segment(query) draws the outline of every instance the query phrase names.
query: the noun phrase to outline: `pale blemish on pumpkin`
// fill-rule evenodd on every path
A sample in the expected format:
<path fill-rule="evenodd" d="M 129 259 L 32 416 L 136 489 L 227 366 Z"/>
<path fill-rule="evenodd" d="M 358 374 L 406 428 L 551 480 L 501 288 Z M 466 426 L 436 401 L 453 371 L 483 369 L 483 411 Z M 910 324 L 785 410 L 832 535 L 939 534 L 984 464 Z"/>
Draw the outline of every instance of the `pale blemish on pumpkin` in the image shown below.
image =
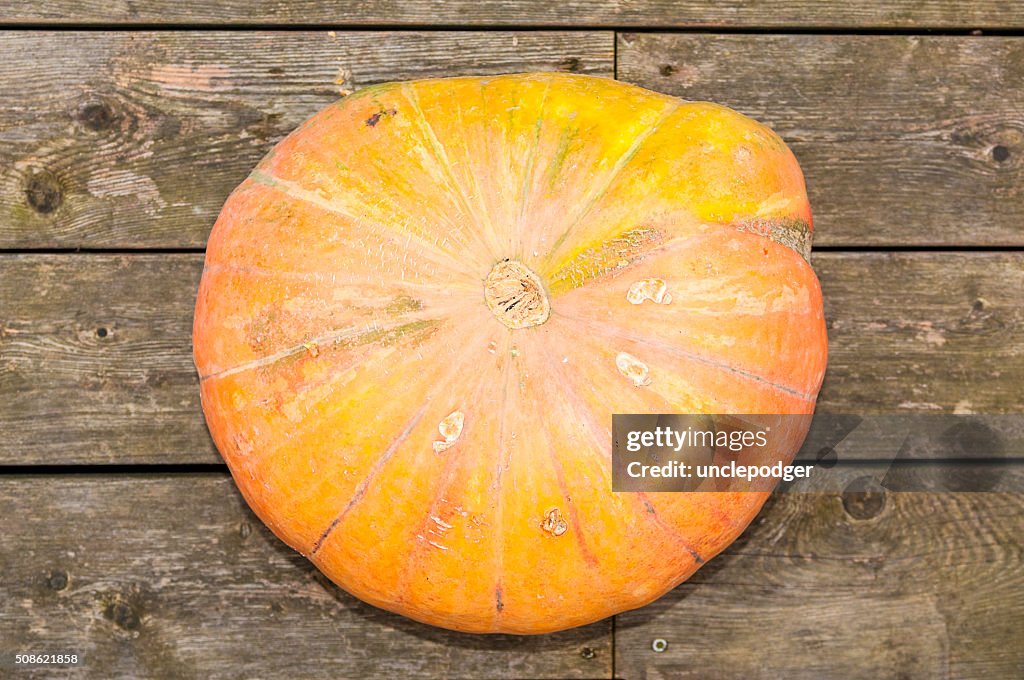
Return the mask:
<path fill-rule="evenodd" d="M 649 370 L 647 365 L 629 353 L 621 352 L 616 357 L 615 362 L 617 368 L 622 374 L 633 382 L 636 387 L 650 385 Z"/>
<path fill-rule="evenodd" d="M 559 508 L 553 508 L 546 513 L 540 527 L 546 532 L 556 537 L 563 535 L 568 529 L 568 524 L 565 519 L 561 517 Z"/>
<path fill-rule="evenodd" d="M 630 287 L 626 295 L 627 299 L 631 304 L 638 305 L 647 300 L 651 300 L 656 304 L 670 304 L 672 300 L 671 296 L 667 291 L 667 285 L 664 280 L 657 278 L 649 278 L 634 282 Z"/>
<path fill-rule="evenodd" d="M 252 320 L 246 327 L 246 341 L 250 348 L 255 352 L 261 352 L 268 349 L 268 342 L 276 324 L 278 313 L 275 305 L 263 310 L 256 316 Z"/>
<path fill-rule="evenodd" d="M 431 520 L 435 522 L 435 523 L 442 532 L 442 533 L 452 528 L 453 526 L 437 516 L 431 516 Z"/>
<path fill-rule="evenodd" d="M 418 539 L 425 542 L 434 547 L 445 551 L 449 550 L 449 548 L 434 541 L 427 539 L 423 534 L 417 534 L 416 537 Z"/>
<path fill-rule="evenodd" d="M 433 441 L 433 449 L 435 453 L 440 453 L 452 447 L 461 435 L 465 421 L 465 416 L 463 412 L 459 411 L 454 411 L 441 421 L 438 427 L 439 432 L 444 439 L 443 441 Z"/>
<path fill-rule="evenodd" d="M 283 404 L 280 410 L 291 423 L 298 423 L 303 420 L 305 413 L 303 409 L 295 402 L 290 402 Z"/>
<path fill-rule="evenodd" d="M 778 191 L 762 200 L 755 214 L 755 217 L 768 218 L 783 214 L 789 210 L 793 202 L 793 198 L 782 191 Z"/>
<path fill-rule="evenodd" d="M 254 447 L 248 439 L 242 433 L 237 433 L 232 436 L 232 442 L 235 448 L 236 454 L 241 457 L 248 457 L 253 453 Z"/>

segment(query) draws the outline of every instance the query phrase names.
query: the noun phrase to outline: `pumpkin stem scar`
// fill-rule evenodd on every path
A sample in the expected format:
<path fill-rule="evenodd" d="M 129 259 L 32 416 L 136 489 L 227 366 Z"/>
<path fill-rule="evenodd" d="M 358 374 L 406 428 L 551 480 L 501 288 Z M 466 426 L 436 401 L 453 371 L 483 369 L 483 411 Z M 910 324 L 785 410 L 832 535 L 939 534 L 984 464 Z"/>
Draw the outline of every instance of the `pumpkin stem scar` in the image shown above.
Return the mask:
<path fill-rule="evenodd" d="M 522 263 L 515 260 L 505 259 L 495 265 L 486 278 L 484 284 L 484 295 L 487 306 L 498 320 L 511 329 L 525 328 L 539 325 L 545 322 L 550 314 L 550 305 L 547 294 L 538 276 Z"/>

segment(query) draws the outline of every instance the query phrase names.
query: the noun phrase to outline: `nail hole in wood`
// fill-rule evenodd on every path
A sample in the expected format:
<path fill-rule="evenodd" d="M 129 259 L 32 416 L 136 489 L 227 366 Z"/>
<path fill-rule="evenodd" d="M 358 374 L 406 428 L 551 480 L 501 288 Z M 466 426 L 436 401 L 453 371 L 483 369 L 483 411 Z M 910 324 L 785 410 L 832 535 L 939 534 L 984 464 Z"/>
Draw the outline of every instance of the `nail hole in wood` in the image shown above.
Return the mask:
<path fill-rule="evenodd" d="M 120 627 L 126 630 L 134 630 L 139 628 L 141 621 L 135 609 L 130 605 L 121 601 L 110 602 L 104 612 L 104 616 Z"/>
<path fill-rule="evenodd" d="M 884 490 L 870 477 L 859 477 L 848 484 L 842 493 L 842 502 L 844 509 L 849 516 L 858 520 L 867 520 L 878 516 L 884 509 L 886 502 Z"/>
<path fill-rule="evenodd" d="M 47 579 L 47 584 L 50 589 L 57 591 L 64 590 L 68 584 L 68 574 L 62 570 L 57 569 L 50 572 Z"/>

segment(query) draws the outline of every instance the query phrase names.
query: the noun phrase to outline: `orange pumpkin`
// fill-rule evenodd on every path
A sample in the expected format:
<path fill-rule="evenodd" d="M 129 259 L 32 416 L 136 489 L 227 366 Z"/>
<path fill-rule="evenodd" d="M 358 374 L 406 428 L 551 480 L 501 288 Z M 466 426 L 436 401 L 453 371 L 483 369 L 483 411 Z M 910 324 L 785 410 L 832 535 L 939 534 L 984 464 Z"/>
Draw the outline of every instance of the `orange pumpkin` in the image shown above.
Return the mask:
<path fill-rule="evenodd" d="M 819 285 L 808 261 L 812 219 L 801 173 L 793 154 L 770 129 L 719 105 L 687 102 L 606 79 L 553 73 L 389 83 L 364 89 L 323 110 L 281 142 L 230 197 L 211 234 L 195 317 L 194 348 L 209 429 L 251 509 L 285 542 L 306 556 L 334 582 L 366 602 L 430 624 L 472 632 L 540 633 L 577 626 L 646 604 L 680 583 L 737 537 L 763 505 L 766 493 L 612 493 L 610 479 L 611 413 L 811 413 L 826 363 L 826 338 Z"/>

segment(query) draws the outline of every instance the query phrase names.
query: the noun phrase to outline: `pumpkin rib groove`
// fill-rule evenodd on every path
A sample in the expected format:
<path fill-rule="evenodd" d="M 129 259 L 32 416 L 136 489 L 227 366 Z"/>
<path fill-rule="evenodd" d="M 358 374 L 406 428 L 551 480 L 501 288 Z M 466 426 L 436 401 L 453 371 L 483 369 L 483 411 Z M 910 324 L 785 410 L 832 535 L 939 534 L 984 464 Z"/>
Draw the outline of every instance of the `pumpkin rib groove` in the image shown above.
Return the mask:
<path fill-rule="evenodd" d="M 580 520 L 577 505 L 573 503 L 566 483 L 563 466 L 555 452 L 555 447 L 552 441 L 550 431 L 544 428 L 544 440 L 548 443 L 547 452 L 556 476 L 557 483 L 568 508 L 574 534 L 584 560 L 588 564 L 593 567 L 598 567 L 598 560 L 588 545 L 583 530 L 583 526 Z M 557 363 L 553 358 L 544 343 L 538 342 L 539 351 L 547 365 L 556 367 L 551 372 L 557 371 Z"/>
<path fill-rule="evenodd" d="M 364 478 L 360 481 L 346 505 L 329 524 L 321 534 L 309 554 L 311 558 L 318 555 L 325 542 L 338 526 L 366 495 L 371 484 L 384 467 L 396 454 L 422 420 L 428 410 L 439 396 L 450 393 L 453 383 L 464 367 L 460 364 L 452 366 L 433 384 L 424 397 L 424 403 L 416 413 L 409 419 L 384 452 L 376 459 Z M 486 335 L 472 344 L 467 343 L 466 356 L 472 356 L 475 350 L 482 349 Z M 334 410 L 325 415 L 323 420 L 330 423 L 341 412 Z M 478 330 L 480 326 L 471 326 L 467 320 L 467 325 Z M 428 455 L 436 455 L 432 451 Z"/>
<path fill-rule="evenodd" d="M 581 223 L 593 208 L 604 196 L 610 189 L 621 172 L 636 155 L 643 143 L 659 130 L 663 124 L 684 106 L 685 102 L 678 100 L 671 100 L 653 124 L 644 129 L 634 140 L 631 145 L 616 161 L 609 175 L 600 187 L 584 200 L 583 206 L 572 219 L 569 225 L 550 247 L 548 259 L 545 264 L 557 258 L 562 245 Z"/>
<path fill-rule="evenodd" d="M 545 87 L 540 104 L 537 108 L 537 119 L 535 123 L 535 131 L 533 143 L 528 157 L 521 187 L 516 228 L 513 233 L 514 241 L 512 252 L 516 253 L 519 260 L 525 259 L 522 236 L 525 228 L 526 209 L 529 202 L 536 163 L 537 153 L 540 146 L 541 133 L 543 129 L 545 107 L 547 103 L 547 98 L 551 88 L 552 78 L 548 77 L 545 81 Z"/>
<path fill-rule="evenodd" d="M 443 174 L 448 185 L 447 192 L 456 199 L 467 216 L 471 217 L 473 222 L 478 225 L 482 223 L 481 217 L 471 209 L 466 191 L 457 180 L 448 154 L 443 143 L 434 130 L 421 107 L 412 84 L 404 83 L 400 89 L 400 93 L 410 105 L 415 114 L 416 121 L 421 133 L 428 143 L 438 170 Z M 483 239 L 476 235 L 474 239 L 483 249 L 484 259 L 495 260 L 500 259 L 498 253 L 493 244 L 489 244 Z M 475 235 L 478 230 L 466 229 Z M 482 259 L 479 256 L 473 259 Z"/>
<path fill-rule="evenodd" d="M 768 241 L 773 241 L 769 237 L 743 228 L 742 225 L 703 222 L 694 218 L 695 224 L 700 230 L 686 235 L 673 237 L 639 253 L 630 259 L 626 258 L 627 265 L 584 278 L 571 287 L 562 287 L 551 284 L 566 280 L 578 257 L 565 264 L 555 271 L 545 270 L 541 272 L 550 283 L 548 287 L 553 301 L 588 285 L 596 285 L 615 276 L 624 276 L 635 266 L 658 256 L 666 255 L 677 250 L 683 251 L 699 241 L 734 232 L 743 233 L 753 233 Z M 630 229 L 615 236 L 621 238 L 635 229 Z M 779 243 L 784 246 L 800 255 L 801 254 L 785 244 Z M 810 263 L 805 264 L 810 269 Z M 732 315 L 735 312 L 725 312 Z M 683 302 L 679 299 L 676 304 Z"/>
<path fill-rule="evenodd" d="M 339 415 L 339 408 L 323 413 L 321 421 L 311 420 L 304 421 L 300 426 L 292 431 L 290 439 L 282 443 L 282 447 L 276 447 L 263 453 L 267 458 L 279 454 L 281 448 L 301 436 L 314 431 L 316 427 L 324 422 L 332 422 L 335 417 Z M 437 387 L 429 392 L 427 399 L 428 403 L 433 400 L 442 389 Z M 386 356 L 395 353 L 395 347 L 388 347 L 377 353 L 382 356 Z M 341 371 L 334 370 L 334 377 L 342 376 L 355 366 L 346 366 L 345 370 Z M 340 385 L 345 387 L 353 380 L 360 376 L 354 375 Z M 364 357 L 363 364 L 367 363 L 368 358 Z M 466 326 L 473 327 L 467 321 Z M 460 328 L 459 325 L 452 328 Z M 331 382 L 333 378 L 325 382 Z"/>
<path fill-rule="evenodd" d="M 478 172 L 470 172 L 469 179 L 472 183 L 472 194 L 478 207 L 478 214 L 481 220 L 478 226 L 486 231 L 485 239 L 489 237 L 498 251 L 498 236 L 496 227 L 488 209 L 483 200 L 483 190 L 481 186 Z M 471 158 L 468 135 L 461 135 L 463 157 Z M 461 105 L 454 107 L 459 129 L 466 129 Z M 482 86 L 481 88 L 481 101 L 482 97 Z"/>
<path fill-rule="evenodd" d="M 504 239 L 502 238 L 501 229 L 502 225 L 494 223 L 497 216 L 491 213 L 491 209 L 481 193 L 482 206 L 485 212 L 488 216 L 487 223 L 491 235 L 497 245 L 497 250 L 500 252 L 502 248 L 501 243 Z M 487 85 L 487 81 L 481 80 L 479 84 L 479 96 L 480 106 L 483 111 L 488 111 Z M 485 158 L 489 160 L 495 158 L 496 154 L 493 148 L 492 140 L 486 134 L 486 126 L 481 132 L 486 150 Z M 473 173 L 474 177 L 477 175 L 487 175 L 482 168 L 480 172 Z M 477 188 L 480 189 L 480 182 L 476 181 Z"/>
<path fill-rule="evenodd" d="M 559 362 L 552 362 L 554 372 L 558 374 L 560 384 L 564 385 L 566 390 L 572 394 L 580 405 L 578 412 L 582 412 L 587 437 L 593 444 L 591 451 L 605 452 L 601 462 L 610 461 L 612 456 L 612 434 L 608 427 L 601 425 L 584 399 L 579 396 L 576 380 L 565 371 Z M 613 485 L 609 469 L 599 463 L 597 467 L 602 473 L 608 489 Z M 607 433 L 606 437 L 598 437 L 598 432 Z M 633 494 L 626 494 L 629 498 Z"/>
<path fill-rule="evenodd" d="M 577 385 L 577 380 L 567 374 L 562 364 L 555 363 L 555 371 L 559 373 L 560 381 L 582 406 L 576 412 L 581 413 L 587 426 L 585 429 L 593 445 L 592 451 L 604 452 L 603 459 L 611 461 L 612 434 L 609 426 L 599 421 L 584 399 L 579 396 Z M 708 498 L 713 497 L 716 502 L 704 508 L 735 528 L 741 529 L 746 526 L 748 522 L 739 522 L 728 513 L 722 510 L 720 501 L 733 492 L 701 492 L 702 496 Z M 609 468 L 598 465 L 598 469 L 604 474 L 604 482 L 609 490 L 613 486 Z M 659 410 L 667 412 L 677 408 L 663 396 L 657 395 L 666 407 Z M 603 438 L 597 436 L 599 432 L 604 434 Z M 632 493 L 625 496 L 632 497 Z"/>
<path fill-rule="evenodd" d="M 311 345 L 329 345 L 366 334 L 368 330 L 363 324 L 345 329 L 335 329 L 323 335 L 294 344 L 265 356 L 250 360 L 210 374 L 200 375 L 200 382 L 226 377 L 245 371 L 260 367 L 267 366 L 300 353 L 308 351 Z M 385 332 L 399 329 L 413 321 L 428 321 L 440 324 L 445 319 L 421 319 L 416 317 L 408 316 L 400 319 L 392 324 L 369 329 L 370 332 Z"/>
<path fill-rule="evenodd" d="M 510 405 L 509 389 L 513 373 L 512 360 L 506 360 L 502 365 L 503 381 L 497 452 L 498 458 L 495 467 L 495 477 L 492 487 L 496 499 L 494 521 L 496 530 L 493 553 L 495 581 L 495 614 L 492 627 L 496 629 L 504 607 L 502 599 L 502 577 L 504 566 L 504 498 L 502 491 L 506 440 L 508 428 L 508 420 Z M 514 340 L 513 332 L 510 328 L 504 335 L 505 341 L 503 356 L 511 358 L 511 348 Z M 508 455 L 510 460 L 512 455 L 510 450 Z"/>
<path fill-rule="evenodd" d="M 417 412 L 410 418 L 395 439 L 375 462 L 364 478 L 357 487 L 350 501 L 325 531 L 317 542 L 316 547 L 318 551 L 327 536 L 364 495 L 373 478 L 409 437 L 413 429 L 417 426 L 436 397 L 444 391 L 451 379 L 443 381 L 438 381 L 427 394 L 425 402 Z M 337 415 L 339 411 L 332 411 L 324 416 L 324 421 L 330 421 Z M 457 370 L 448 370 L 448 376 L 458 374 Z"/>
<path fill-rule="evenodd" d="M 271 189 L 276 190 L 294 200 L 301 201 L 326 211 L 343 216 L 357 224 L 366 225 L 366 220 L 343 209 L 330 200 L 323 199 L 292 181 L 277 177 L 266 171 L 254 170 L 249 178 Z M 459 276 L 465 276 L 467 272 L 464 264 L 451 252 L 442 248 L 438 244 L 432 245 L 421 236 L 409 230 L 402 231 L 406 237 L 406 244 L 397 239 L 398 234 L 393 234 L 395 246 L 408 248 L 411 243 L 416 243 L 421 247 L 417 252 L 424 257 L 433 261 L 439 266 L 447 265 L 446 271 Z M 381 234 L 392 234 L 385 229 Z"/>
<path fill-rule="evenodd" d="M 632 514 L 637 517 L 644 517 L 647 522 L 653 521 L 661 534 L 668 535 L 672 541 L 683 548 L 693 559 L 698 568 L 707 561 L 695 548 L 692 543 L 675 528 L 657 516 L 656 511 L 644 492 L 621 494 L 621 496 L 628 499 Z M 607 458 L 611 457 L 611 433 L 606 430 L 608 442 L 601 442 L 595 436 L 597 423 L 591 410 L 585 407 L 580 410 L 585 413 L 587 437 L 594 443 L 593 450 L 609 452 Z M 575 392 L 577 388 L 573 379 L 567 377 L 558 362 L 553 362 L 554 371 L 559 373 L 559 383 L 565 386 L 567 390 Z M 598 463 L 597 467 L 604 476 L 603 483 L 607 489 L 612 489 L 611 478 L 604 466 Z M 679 580 L 685 579 L 694 572 L 685 569 Z M 650 599 L 655 599 L 664 593 L 659 593 Z M 563 492 L 567 493 L 563 484 Z M 549 351 L 545 345 L 544 351 Z M 717 502 L 713 507 L 717 509 Z M 684 497 L 683 501 L 689 500 Z"/>
<path fill-rule="evenodd" d="M 564 319 L 578 322 L 588 326 L 595 330 L 604 330 L 625 340 L 641 345 L 645 345 L 679 358 L 693 361 L 763 385 L 769 388 L 787 395 L 813 404 L 816 397 L 803 392 L 796 388 L 778 383 L 744 369 L 737 368 L 713 359 L 680 348 L 672 344 L 641 337 L 627 333 L 616 327 L 606 323 L 584 317 L 559 315 Z M 556 315 L 553 309 L 552 316 Z"/>
<path fill-rule="evenodd" d="M 336 277 L 336 272 L 304 270 L 300 271 L 280 269 L 274 269 L 253 264 L 237 265 L 224 262 L 212 262 L 204 264 L 203 273 L 210 272 L 224 272 L 257 277 L 265 277 L 315 283 L 327 279 Z M 455 288 L 475 293 L 479 290 L 479 285 L 445 283 L 420 282 L 405 280 L 390 281 L 389 284 L 397 287 L 423 289 L 435 292 L 448 290 Z M 337 284 L 337 289 L 343 289 L 350 286 L 355 287 L 366 287 L 366 281 Z"/>
<path fill-rule="evenodd" d="M 704 557 L 695 549 L 690 541 L 658 516 L 653 504 L 647 498 L 647 493 L 639 492 L 635 494 L 622 494 L 632 501 L 634 508 L 634 514 L 638 516 L 654 516 L 659 528 L 672 534 L 676 542 L 682 544 L 694 559 L 698 566 L 703 564 L 713 556 Z M 602 428 L 607 434 L 607 442 L 596 439 L 596 428 L 600 426 L 589 408 L 582 408 L 588 427 L 584 428 L 594 445 L 593 449 L 597 451 L 608 451 L 607 460 L 611 458 L 611 433 L 606 428 Z M 721 513 L 717 502 L 708 508 L 734 528 L 740 531 L 747 523 L 738 524 L 726 513 Z M 560 384 L 565 385 L 568 390 L 575 392 L 576 388 L 574 380 L 566 376 L 559 365 L 555 362 L 555 371 L 559 373 Z M 606 474 L 603 482 L 611 489 L 611 476 Z M 716 501 L 720 498 L 718 492 L 700 492 L 704 494 L 711 494 L 715 497 Z M 637 502 L 642 503 L 643 508 L 636 508 Z M 605 472 L 605 468 L 599 465 L 599 469 Z"/>
<path fill-rule="evenodd" d="M 703 565 L 707 560 L 697 551 L 688 538 L 679 533 L 678 529 L 661 519 L 653 505 L 648 501 L 646 493 L 637 491 L 636 496 L 644 505 L 644 511 L 637 514 L 646 518 L 650 522 L 654 522 L 657 527 L 670 536 L 688 552 L 698 566 Z"/>
<path fill-rule="evenodd" d="M 334 518 L 317 539 L 309 553 L 309 557 L 315 556 L 319 551 L 325 541 L 353 507 L 363 498 L 369 485 L 380 470 L 408 438 L 411 433 L 425 415 L 430 402 L 427 402 L 409 419 L 404 427 L 389 446 L 377 460 L 357 487 L 351 498 L 339 514 Z"/>
<path fill-rule="evenodd" d="M 332 523 L 334 518 L 343 522 L 347 514 L 358 507 L 358 501 L 367 495 L 371 488 L 371 484 L 390 459 L 394 457 L 411 435 L 412 430 L 420 426 L 422 419 L 421 415 L 415 422 L 402 418 L 412 429 L 408 432 L 396 433 L 404 440 L 397 442 L 396 450 L 391 450 L 394 440 L 380 453 L 367 462 L 365 475 L 353 489 L 350 496 L 344 500 L 344 508 L 340 511 L 335 511 L 331 522 L 324 519 L 323 525 L 331 525 L 332 531 L 338 527 L 338 523 Z M 325 429 L 333 431 L 343 422 L 344 410 L 336 406 L 317 419 L 307 419 L 298 426 L 292 436 L 264 452 L 264 458 L 287 458 L 295 451 L 301 449 L 308 444 L 298 438 L 310 436 L 315 443 L 318 434 Z M 428 409 L 438 396 L 450 390 L 453 381 L 451 369 L 439 375 L 424 394 L 424 409 Z M 300 507 L 310 495 L 315 495 L 317 490 L 314 486 L 306 485 L 304 494 L 295 494 L 288 500 Z M 310 537 L 308 544 L 288 543 L 308 556 L 314 539 Z M 382 352 L 385 357 L 395 353 L 395 347 L 388 347 Z M 331 532 L 325 530 L 320 533 L 325 541 Z M 410 366 L 415 362 L 411 357 L 407 357 Z M 357 372 L 351 378 L 361 378 Z M 396 420 L 398 415 L 391 411 Z M 374 479 L 369 478 L 371 471 Z"/>
<path fill-rule="evenodd" d="M 290 135 L 278 146 L 286 146 L 296 157 L 311 156 L 307 165 L 316 168 L 314 177 L 341 179 L 320 186 L 314 194 L 324 194 L 332 203 L 340 197 L 357 196 L 360 207 L 373 214 L 373 222 L 366 226 L 422 224 L 424 216 L 432 219 L 435 228 L 414 232 L 421 240 L 433 238 L 435 245 L 454 259 L 456 263 L 462 263 L 461 252 L 444 249 L 443 244 L 450 241 L 464 250 L 472 250 L 473 235 L 464 222 L 453 219 L 452 211 L 457 212 L 457 192 L 441 190 L 443 183 L 422 181 L 430 169 L 426 166 L 414 167 L 401 163 L 378 163 L 381 149 L 403 149 L 408 158 L 433 162 L 435 169 L 440 170 L 437 158 L 431 158 L 430 141 L 412 117 L 402 117 L 403 124 L 385 124 L 381 121 L 398 121 L 398 100 L 409 103 L 402 93 L 402 83 L 391 83 L 384 87 L 373 86 L 373 93 L 364 89 L 315 115 L 295 132 L 307 134 Z M 354 127 L 347 127 L 345 118 L 368 104 L 373 107 L 374 113 Z M 267 169 L 280 167 L 291 177 L 296 171 L 266 159 L 256 169 L 281 179 L 281 174 Z M 339 136 L 343 143 L 335 143 L 317 135 Z M 433 211 L 422 211 L 424 200 L 434 206 Z M 439 209 L 442 201 L 451 209 Z M 435 180 L 440 173 L 430 173 Z M 409 145 L 410 139 L 418 143 Z M 316 133 L 311 128 L 321 128 Z"/>
<path fill-rule="evenodd" d="M 429 542 L 417 542 L 416 539 L 423 536 L 430 521 L 441 514 L 440 509 L 443 502 L 451 502 L 447 495 L 456 477 L 456 473 L 461 465 L 471 465 L 475 462 L 468 460 L 461 446 L 458 455 L 453 455 L 454 449 L 449 449 L 444 453 L 446 460 L 434 493 L 423 520 L 411 532 L 410 542 L 412 546 L 396 582 L 395 595 L 396 602 L 403 603 L 407 601 L 407 592 L 410 572 L 416 565 L 417 559 L 430 544 Z M 467 404 L 481 404 L 483 395 L 490 383 L 487 378 L 487 371 L 481 370 L 478 374 L 480 380 L 475 390 L 475 397 L 467 400 Z M 464 429 L 459 440 L 464 440 L 470 433 Z M 468 428 L 473 424 L 467 423 Z"/>

